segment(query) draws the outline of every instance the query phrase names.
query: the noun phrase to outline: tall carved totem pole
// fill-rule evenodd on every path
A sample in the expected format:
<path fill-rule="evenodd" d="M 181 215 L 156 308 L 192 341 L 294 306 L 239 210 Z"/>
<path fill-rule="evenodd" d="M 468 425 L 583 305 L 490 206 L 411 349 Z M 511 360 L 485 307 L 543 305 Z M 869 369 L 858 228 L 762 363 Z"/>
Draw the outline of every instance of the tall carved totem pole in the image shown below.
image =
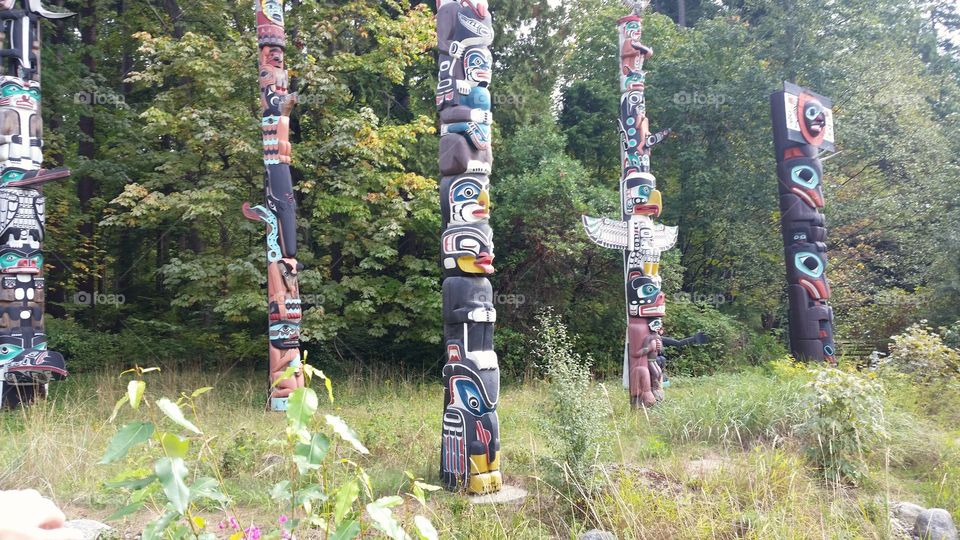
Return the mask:
<path fill-rule="evenodd" d="M 673 247 L 677 238 L 677 229 L 655 222 L 662 210 L 662 199 L 650 166 L 650 148 L 668 137 L 669 129 L 651 134 L 645 106 L 643 62 L 654 54 L 652 48 L 641 43 L 642 21 L 640 14 L 649 1 L 626 2 L 633 12 L 618 20 L 620 63 L 620 98 L 619 125 L 621 149 L 621 220 L 583 216 L 583 224 L 591 240 L 604 247 L 623 251 L 627 325 L 624 359 L 624 378 L 633 407 L 652 406 L 662 398 L 662 372 L 655 359 L 663 347 L 661 336 L 666 308 L 659 273 L 660 253 Z"/>
<path fill-rule="evenodd" d="M 790 338 L 791 351 L 798 360 L 836 362 L 833 334 L 833 310 L 827 303 L 831 293 L 826 274 L 826 229 L 824 215 L 819 211 L 825 206 L 822 187 L 823 168 L 817 154 L 820 149 L 834 150 L 832 103 L 829 99 L 785 81 L 783 91 L 773 93 L 770 97 L 778 178 L 781 218 L 788 283 Z"/>
<path fill-rule="evenodd" d="M 265 222 L 267 233 L 267 270 L 269 337 L 268 355 L 271 386 L 268 407 L 274 411 L 286 411 L 288 397 L 295 389 L 304 385 L 300 347 L 301 302 L 298 285 L 298 274 L 302 266 L 296 259 L 297 249 L 296 207 L 290 170 L 291 146 L 289 140 L 290 114 L 296 102 L 296 94 L 287 94 L 288 79 L 284 58 L 286 41 L 285 37 L 282 0 L 255 0 L 255 6 L 259 54 L 258 58 L 261 113 L 261 126 L 265 172 L 265 205 L 251 206 L 247 203 L 243 203 L 242 212 L 248 219 Z"/>
<path fill-rule="evenodd" d="M 447 489 L 477 494 L 499 491 L 502 485 L 500 469 L 499 423 L 496 409 L 499 396 L 499 369 L 493 341 L 495 314 L 492 287 L 486 276 L 493 274 L 494 245 L 488 220 L 490 207 L 489 180 L 492 165 L 491 132 L 492 117 L 490 90 L 492 58 L 489 48 L 495 36 L 486 0 L 437 0 L 437 26 L 439 69 L 436 103 L 440 119 L 439 165 L 441 177 L 439 190 L 442 221 L 441 252 L 443 313 L 446 362 L 443 369 L 444 409 L 442 420 L 441 479 Z"/>
<path fill-rule="evenodd" d="M 45 233 L 45 208 L 42 185 L 47 182 L 68 177 L 70 173 L 66 168 L 43 170 L 40 68 L 40 18 L 63 18 L 73 14 L 50 12 L 43 8 L 39 0 L 0 0 L 0 18 L 4 26 L 0 29 L 2 73 L 0 77 L 0 232 L 0 342 L 0 406 L 15 406 L 45 396 L 48 381 L 65 379 L 67 373 L 63 356 L 59 353 L 47 350 L 47 340 L 44 328 L 44 287 L 42 244 Z"/>

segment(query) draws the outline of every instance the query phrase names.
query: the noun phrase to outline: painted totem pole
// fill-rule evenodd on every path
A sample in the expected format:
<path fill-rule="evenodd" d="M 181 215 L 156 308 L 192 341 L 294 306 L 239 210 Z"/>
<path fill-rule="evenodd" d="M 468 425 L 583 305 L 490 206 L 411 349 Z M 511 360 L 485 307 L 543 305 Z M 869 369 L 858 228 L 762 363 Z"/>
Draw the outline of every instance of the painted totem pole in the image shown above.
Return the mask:
<path fill-rule="evenodd" d="M 501 489 L 499 425 L 496 409 L 499 396 L 499 369 L 493 341 L 495 314 L 492 287 L 486 276 L 493 274 L 494 245 L 488 220 L 490 207 L 489 180 L 492 164 L 491 133 L 492 120 L 490 90 L 492 59 L 489 47 L 495 37 L 486 0 L 438 0 L 437 23 L 439 70 L 436 103 L 440 119 L 439 165 L 441 177 L 439 190 L 442 220 L 441 253 L 444 336 L 446 363 L 443 369 L 444 401 L 440 475 L 445 488 L 474 494 L 495 492 Z"/>
<path fill-rule="evenodd" d="M 289 116 L 296 102 L 296 94 L 287 94 L 288 79 L 284 61 L 285 37 L 282 0 L 255 0 L 255 6 L 259 55 L 259 73 L 263 159 L 265 167 L 265 205 L 251 206 L 245 202 L 241 210 L 246 218 L 265 223 L 267 232 L 267 271 L 269 338 L 268 354 L 271 388 L 267 407 L 274 411 L 286 411 L 288 397 L 295 389 L 304 385 L 299 339 L 301 316 L 301 303 L 298 285 L 298 274 L 302 266 L 297 260 L 296 202 L 294 197 L 290 167 L 291 157 L 291 145 L 289 141 Z M 277 379 L 283 377 L 290 367 L 294 368 L 294 373 L 278 383 Z"/>
<path fill-rule="evenodd" d="M 826 274 L 826 230 L 824 216 L 820 211 L 824 206 L 822 186 L 823 168 L 818 156 L 819 149 L 834 150 L 832 103 L 829 99 L 785 81 L 783 91 L 773 93 L 770 97 L 779 188 L 781 219 L 788 283 L 790 339 L 791 351 L 796 359 L 836 363 L 833 335 L 833 310 L 827 303 L 831 293 Z"/>
<path fill-rule="evenodd" d="M 44 287 L 42 246 L 45 232 L 45 208 L 42 185 L 50 181 L 69 177 L 70 171 L 64 168 L 43 170 L 40 68 L 40 18 L 63 18 L 73 14 L 50 12 L 43 8 L 39 0 L 0 0 L 2 74 L 0 78 L 0 232 L 0 351 L 0 406 L 14 406 L 44 397 L 47 383 L 52 380 L 61 380 L 67 376 L 64 359 L 60 353 L 47 350 L 47 340 L 44 329 Z"/>
<path fill-rule="evenodd" d="M 642 21 L 640 14 L 648 1 L 627 2 L 633 13 L 618 20 L 620 63 L 620 99 L 619 125 L 621 148 L 621 220 L 583 216 L 583 224 L 591 240 L 604 247 L 623 251 L 627 325 L 624 359 L 624 379 L 634 407 L 651 406 L 662 398 L 662 371 L 656 360 L 663 347 L 661 335 L 665 313 L 665 296 L 661 291 L 661 278 L 658 271 L 661 252 L 673 247 L 677 238 L 677 228 L 654 222 L 662 210 L 661 194 L 656 188 L 656 180 L 650 171 L 650 148 L 668 137 L 669 129 L 651 134 L 645 107 L 643 61 L 653 56 L 652 48 L 641 43 Z"/>

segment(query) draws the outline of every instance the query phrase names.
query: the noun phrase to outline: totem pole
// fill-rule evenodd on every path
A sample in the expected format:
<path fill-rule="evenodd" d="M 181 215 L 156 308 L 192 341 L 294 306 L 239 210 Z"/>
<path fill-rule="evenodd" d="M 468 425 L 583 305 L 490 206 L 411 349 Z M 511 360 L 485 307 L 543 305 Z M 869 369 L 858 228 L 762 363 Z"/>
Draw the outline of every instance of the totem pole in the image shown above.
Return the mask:
<path fill-rule="evenodd" d="M 820 211 L 824 206 L 822 186 L 822 164 L 818 157 L 819 149 L 834 150 L 833 120 L 830 99 L 785 81 L 783 91 L 773 93 L 770 97 L 779 188 L 781 219 L 788 283 L 790 340 L 791 351 L 796 359 L 836 363 L 833 335 L 833 310 L 827 303 L 831 293 L 826 274 L 826 230 L 824 216 Z"/>
<path fill-rule="evenodd" d="M 67 375 L 64 359 L 60 353 L 47 350 L 47 340 L 44 329 L 44 287 L 42 244 L 45 232 L 45 208 L 42 185 L 50 181 L 66 178 L 71 172 L 65 168 L 43 170 L 40 68 L 40 18 L 59 19 L 73 14 L 46 11 L 38 0 L 0 0 L 1 38 L 2 74 L 0 78 L 0 232 L 0 310 L 0 406 L 11 407 L 46 396 L 46 384 L 52 380 L 63 380 Z"/>
<path fill-rule="evenodd" d="M 650 171 L 650 148 L 669 136 L 669 129 L 651 134 L 645 108 L 643 62 L 652 56 L 653 49 L 641 43 L 642 21 L 640 14 L 648 4 L 647 0 L 626 2 L 633 12 L 618 21 L 620 61 L 620 98 L 619 125 L 621 149 L 621 173 L 620 188 L 622 216 L 620 220 L 583 216 L 583 224 L 591 240 L 604 247 L 623 251 L 627 325 L 624 359 L 624 383 L 629 388 L 632 407 L 651 406 L 662 399 L 662 371 L 656 360 L 662 349 L 661 333 L 665 311 L 665 296 L 661 291 L 659 264 L 661 252 L 673 247 L 677 238 L 677 228 L 654 222 L 662 210 L 661 194 L 656 188 L 656 180 Z"/>
<path fill-rule="evenodd" d="M 445 488 L 475 494 L 495 492 L 501 489 L 499 425 L 496 409 L 499 396 L 499 376 L 498 359 L 493 347 L 495 315 L 492 286 L 486 277 L 493 273 L 494 248 L 491 229 L 488 223 L 490 204 L 488 176 L 492 168 L 491 129 L 492 120 L 490 91 L 492 59 L 489 49 L 494 34 L 486 0 L 437 0 L 437 26 L 439 69 L 436 103 L 440 119 L 439 164 L 441 177 L 439 189 L 442 221 L 441 252 L 443 313 L 446 362 L 443 369 L 444 399 L 440 476 Z"/>
<path fill-rule="evenodd" d="M 265 204 L 251 207 L 248 202 L 243 204 L 242 211 L 246 218 L 265 223 L 267 232 L 267 272 L 269 335 L 268 357 L 271 387 L 267 407 L 274 411 L 286 411 L 289 394 L 304 384 L 300 346 L 301 303 L 298 285 L 298 274 L 302 267 L 296 258 L 296 208 L 290 168 L 291 156 L 291 145 L 289 141 L 289 116 L 296 102 L 296 94 L 287 94 L 288 78 L 284 62 L 285 38 L 282 0 L 255 0 L 255 6 L 259 55 L 259 74 L 263 160 L 265 167 Z"/>

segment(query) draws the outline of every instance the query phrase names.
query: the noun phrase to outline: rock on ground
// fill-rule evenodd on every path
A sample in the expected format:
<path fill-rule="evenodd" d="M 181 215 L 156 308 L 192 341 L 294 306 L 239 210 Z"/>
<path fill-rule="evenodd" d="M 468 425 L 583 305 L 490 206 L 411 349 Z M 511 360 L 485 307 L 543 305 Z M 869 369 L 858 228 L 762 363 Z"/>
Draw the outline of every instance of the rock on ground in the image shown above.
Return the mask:
<path fill-rule="evenodd" d="M 77 530 L 82 533 L 84 540 L 96 540 L 107 537 L 111 534 L 112 528 L 104 524 L 97 521 L 85 519 L 65 521 L 64 527 Z"/>
<path fill-rule="evenodd" d="M 916 521 L 920 513 L 927 509 L 911 502 L 901 501 L 899 502 L 891 503 L 891 509 L 894 516 L 900 520 L 912 526 Z"/>
<path fill-rule="evenodd" d="M 957 529 L 949 512 L 943 509 L 935 508 L 920 512 L 913 529 L 914 538 L 922 540 L 958 540 L 958 534 Z"/>
<path fill-rule="evenodd" d="M 582 534 L 579 538 L 579 540 L 617 540 L 617 538 L 614 534 L 609 532 L 596 529 L 592 529 Z"/>

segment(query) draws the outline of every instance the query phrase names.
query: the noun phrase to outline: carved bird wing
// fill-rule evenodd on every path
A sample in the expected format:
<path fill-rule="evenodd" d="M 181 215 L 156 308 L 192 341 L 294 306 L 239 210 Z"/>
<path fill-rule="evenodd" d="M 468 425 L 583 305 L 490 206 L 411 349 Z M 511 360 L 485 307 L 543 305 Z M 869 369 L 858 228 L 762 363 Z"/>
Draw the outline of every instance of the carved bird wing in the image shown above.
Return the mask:
<path fill-rule="evenodd" d="M 629 246 L 629 223 L 627 222 L 605 218 L 595 218 L 587 216 L 582 216 L 583 225 L 588 235 L 592 241 L 601 246 L 612 249 L 627 249 Z"/>

